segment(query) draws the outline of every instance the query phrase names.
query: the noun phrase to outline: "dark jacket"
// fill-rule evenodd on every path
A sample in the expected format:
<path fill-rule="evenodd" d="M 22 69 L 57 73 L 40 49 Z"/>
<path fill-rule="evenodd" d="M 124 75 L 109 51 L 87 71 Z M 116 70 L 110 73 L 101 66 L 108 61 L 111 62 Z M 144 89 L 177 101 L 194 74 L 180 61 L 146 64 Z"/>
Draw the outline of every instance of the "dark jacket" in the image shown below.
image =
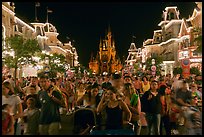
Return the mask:
<path fill-rule="evenodd" d="M 152 95 L 152 97 L 149 101 L 148 99 L 149 95 L 153 93 L 149 92 L 151 91 L 149 90 L 145 92 L 141 98 L 141 108 L 142 112 L 146 112 L 155 114 L 159 114 L 161 111 L 162 107 L 160 99 L 160 94 L 155 95 L 157 96 Z"/>

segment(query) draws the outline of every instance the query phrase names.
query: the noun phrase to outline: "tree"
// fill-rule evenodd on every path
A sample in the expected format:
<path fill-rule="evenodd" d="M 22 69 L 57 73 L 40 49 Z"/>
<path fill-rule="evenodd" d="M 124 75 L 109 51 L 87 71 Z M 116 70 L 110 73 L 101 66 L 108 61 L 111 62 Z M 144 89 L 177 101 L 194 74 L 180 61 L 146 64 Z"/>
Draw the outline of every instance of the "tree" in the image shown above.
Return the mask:
<path fill-rule="evenodd" d="M 192 67 L 191 66 L 190 71 L 191 74 L 200 75 L 201 73 L 197 67 Z"/>
<path fill-rule="evenodd" d="M 146 69 L 150 71 L 151 71 L 152 63 L 152 59 L 155 59 L 156 73 L 156 75 L 160 75 L 161 73 L 161 67 L 162 69 L 161 65 L 163 62 L 163 60 L 161 56 L 156 55 L 152 56 L 152 57 L 147 59 L 146 64 Z"/>
<path fill-rule="evenodd" d="M 175 67 L 173 70 L 173 74 L 175 75 L 179 74 L 182 75 L 182 71 L 183 71 L 181 67 Z"/>
<path fill-rule="evenodd" d="M 194 35 L 198 36 L 193 40 L 193 44 L 194 42 L 197 46 L 197 47 L 196 51 L 200 53 L 202 53 L 202 28 L 198 27 L 195 27 L 193 30 Z"/>
<path fill-rule="evenodd" d="M 36 65 L 37 62 L 32 58 L 37 52 L 41 52 L 40 46 L 39 45 L 36 39 L 26 39 L 22 36 L 14 36 L 6 38 L 5 43 L 6 41 L 5 47 L 3 50 L 3 51 L 8 52 L 13 52 L 13 55 L 7 54 L 3 57 L 2 56 L 3 65 L 5 65 L 10 68 L 14 68 L 14 81 L 16 81 L 17 71 L 18 68 L 22 66 L 27 64 L 31 64 Z"/>
<path fill-rule="evenodd" d="M 48 68 L 48 72 L 50 77 L 53 78 L 57 76 L 57 72 L 61 73 L 65 73 L 67 68 L 66 66 L 67 64 L 65 56 L 63 54 L 59 54 L 55 53 L 53 54 L 49 54 L 51 55 L 45 54 L 40 54 L 40 61 L 45 61 L 47 58 L 48 63 L 47 61 L 47 64 L 45 64 L 44 69 L 40 71 L 47 71 L 45 70 L 46 66 Z"/>

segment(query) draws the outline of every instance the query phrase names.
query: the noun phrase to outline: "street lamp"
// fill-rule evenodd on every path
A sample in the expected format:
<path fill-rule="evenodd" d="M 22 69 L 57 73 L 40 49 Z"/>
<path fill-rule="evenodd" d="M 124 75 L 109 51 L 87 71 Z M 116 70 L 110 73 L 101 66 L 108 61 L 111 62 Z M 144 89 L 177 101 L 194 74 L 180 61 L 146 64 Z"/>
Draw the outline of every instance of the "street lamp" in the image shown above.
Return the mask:
<path fill-rule="evenodd" d="M 151 68 L 153 77 L 154 76 L 156 75 L 156 68 L 155 63 L 155 59 L 152 59 L 152 65 Z"/>
<path fill-rule="evenodd" d="M 152 59 L 152 65 L 155 65 L 155 59 Z"/>

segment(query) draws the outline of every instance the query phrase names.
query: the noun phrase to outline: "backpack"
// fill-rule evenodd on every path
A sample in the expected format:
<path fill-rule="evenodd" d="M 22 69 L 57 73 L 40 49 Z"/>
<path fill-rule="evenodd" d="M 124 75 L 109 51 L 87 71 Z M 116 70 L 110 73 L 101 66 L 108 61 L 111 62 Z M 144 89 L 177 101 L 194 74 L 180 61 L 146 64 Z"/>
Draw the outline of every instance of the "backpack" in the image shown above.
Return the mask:
<path fill-rule="evenodd" d="M 136 106 L 138 102 L 138 99 L 139 95 L 135 94 L 134 93 L 131 97 L 131 98 L 130 102 L 131 106 Z"/>

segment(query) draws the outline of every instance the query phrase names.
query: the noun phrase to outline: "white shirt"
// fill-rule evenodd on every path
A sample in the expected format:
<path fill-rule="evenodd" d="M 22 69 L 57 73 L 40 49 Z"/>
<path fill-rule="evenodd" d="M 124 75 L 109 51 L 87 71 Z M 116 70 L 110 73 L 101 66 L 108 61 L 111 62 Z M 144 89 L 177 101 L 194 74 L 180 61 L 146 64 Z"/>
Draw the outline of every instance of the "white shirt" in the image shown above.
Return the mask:
<path fill-rule="evenodd" d="M 17 111 L 17 104 L 18 106 L 21 102 L 21 101 L 20 97 L 16 95 L 12 95 L 7 98 L 6 96 L 2 95 L 2 105 L 7 104 L 11 105 L 11 113 L 13 114 L 17 114 L 18 109 Z"/>

